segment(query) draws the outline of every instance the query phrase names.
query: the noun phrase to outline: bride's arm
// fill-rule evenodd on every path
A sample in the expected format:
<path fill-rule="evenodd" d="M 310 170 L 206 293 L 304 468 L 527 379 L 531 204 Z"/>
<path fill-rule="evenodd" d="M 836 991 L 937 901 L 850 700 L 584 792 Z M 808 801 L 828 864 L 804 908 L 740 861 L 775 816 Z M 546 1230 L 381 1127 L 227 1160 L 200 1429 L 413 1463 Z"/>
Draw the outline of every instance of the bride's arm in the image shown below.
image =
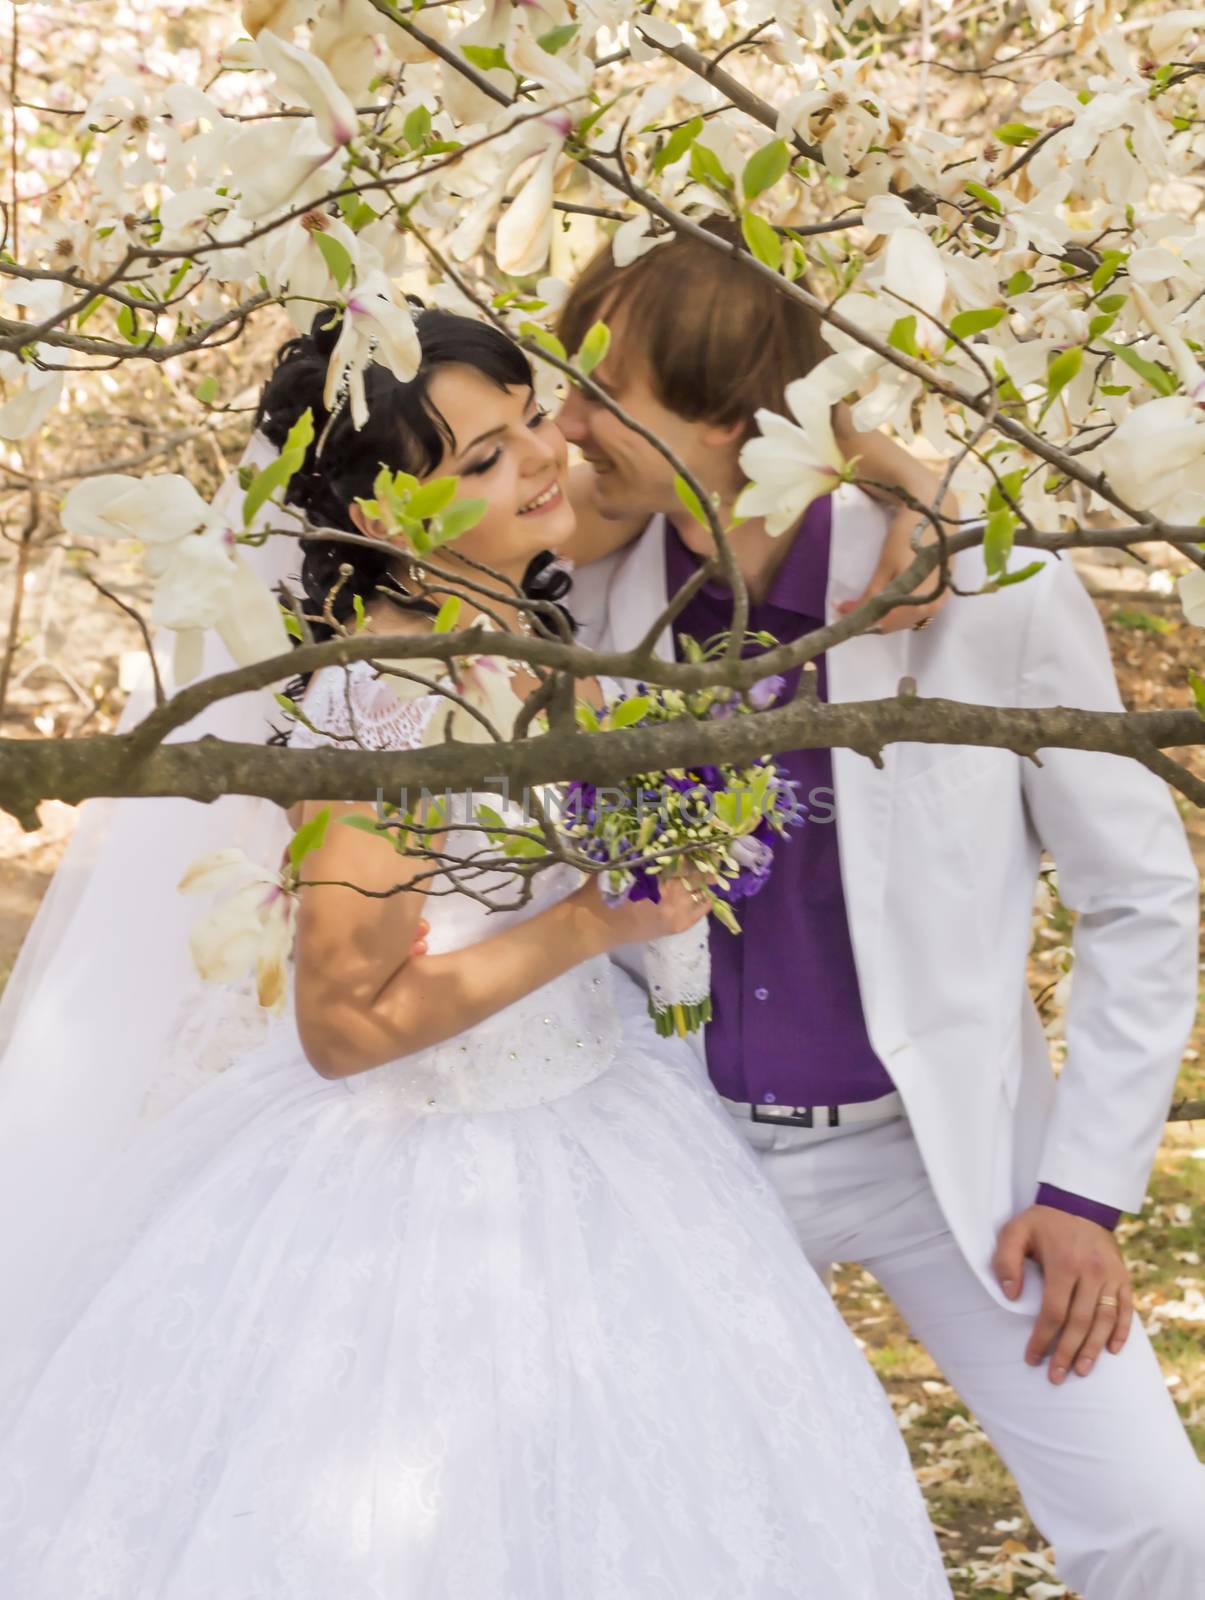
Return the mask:
<path fill-rule="evenodd" d="M 395 885 L 410 883 L 432 863 L 396 853 L 379 838 L 337 823 L 338 816 L 373 814 L 367 806 L 334 805 L 323 847 L 307 856 L 298 925 L 295 992 L 298 1027 L 307 1058 L 323 1078 L 347 1077 L 452 1038 L 591 957 L 625 942 L 654 938 L 690 925 L 705 912 L 679 885 L 670 885 L 659 907 L 646 900 L 612 909 L 604 906 L 596 878 L 556 904 L 469 947 L 437 955 L 411 953 L 427 896 L 419 888 L 388 894 Z M 358 887 L 332 887 L 330 881 Z"/>

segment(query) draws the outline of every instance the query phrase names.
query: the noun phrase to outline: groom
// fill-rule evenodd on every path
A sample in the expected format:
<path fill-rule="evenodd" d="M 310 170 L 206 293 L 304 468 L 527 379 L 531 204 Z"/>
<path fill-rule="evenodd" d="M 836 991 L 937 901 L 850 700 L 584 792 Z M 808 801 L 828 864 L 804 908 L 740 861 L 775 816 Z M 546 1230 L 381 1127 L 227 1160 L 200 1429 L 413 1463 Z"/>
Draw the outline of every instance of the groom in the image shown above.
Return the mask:
<path fill-rule="evenodd" d="M 742 907 L 743 936 L 712 928 L 714 1018 L 699 1046 L 716 1087 L 777 1188 L 813 1264 L 856 1260 L 873 1272 L 980 1421 L 1017 1480 L 1035 1522 L 1054 1546 L 1060 1574 L 1089 1600 L 1192 1600 L 1205 1595 L 1205 1470 L 1195 1461 L 1142 1326 L 1132 1320 L 1129 1275 L 1112 1233 L 1121 1211 L 1139 1209 L 1196 1003 L 1198 887 L 1182 828 L 1164 785 L 1134 762 L 1114 755 L 1049 749 L 1034 763 L 1001 749 L 897 743 L 885 749 L 883 770 L 849 749 L 793 751 L 781 759 L 812 804 L 812 819 L 779 854 L 767 888 Z M 612 328 L 611 350 L 592 376 L 631 415 L 663 438 L 728 509 L 743 480 L 737 458 L 758 406 L 783 410 L 782 389 L 815 361 L 815 324 L 732 257 L 680 237 L 619 271 L 606 248 L 584 272 L 561 314 L 561 339 L 572 351 L 599 317 Z M 1103 629 L 1069 562 L 1050 555 L 1033 579 L 986 596 L 981 549 L 954 558 L 955 594 L 927 628 L 853 637 L 816 662 L 819 696 L 832 702 L 890 697 L 906 674 L 924 695 L 989 704 L 1121 709 Z M 584 516 L 627 525 L 633 543 L 576 573 L 573 602 L 586 644 L 630 649 L 710 550 L 710 535 L 682 511 L 664 458 L 588 396 L 572 391 L 559 420 L 590 466 L 578 488 Z M 751 597 L 749 624 L 787 642 L 830 621 L 866 588 L 882 542 L 886 513 L 855 488 L 841 487 L 777 540 L 749 521 L 732 538 Z M 1056 1083 L 1024 973 L 1041 848 L 1054 857 L 1062 899 L 1078 913 L 1065 1068 Z M 673 631 L 704 638 L 730 625 L 731 593 L 709 580 L 679 614 Z M 657 650 L 671 659 L 678 644 L 667 628 Z"/>

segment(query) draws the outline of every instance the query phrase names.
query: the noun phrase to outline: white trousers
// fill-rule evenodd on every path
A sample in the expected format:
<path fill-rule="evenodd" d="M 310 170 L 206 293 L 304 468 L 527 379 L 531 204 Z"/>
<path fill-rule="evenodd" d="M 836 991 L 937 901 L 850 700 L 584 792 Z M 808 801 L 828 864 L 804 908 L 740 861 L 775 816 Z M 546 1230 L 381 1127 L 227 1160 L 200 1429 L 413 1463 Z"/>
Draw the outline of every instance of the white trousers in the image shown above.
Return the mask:
<path fill-rule="evenodd" d="M 1103 1353 L 1087 1379 L 1071 1374 L 1061 1387 L 1049 1383 L 1046 1367 L 1030 1368 L 1022 1357 L 1031 1329 L 1031 1316 L 1007 1310 L 992 1299 L 960 1251 L 936 1202 L 909 1124 L 903 1117 L 836 1130 L 753 1124 L 746 1115 L 737 1121 L 787 1208 L 807 1256 L 822 1275 L 836 1262 L 858 1262 L 873 1274 L 979 1422 L 1020 1487 L 1030 1517 L 1053 1547 L 1061 1579 L 1088 1600 L 1205 1600 L 1205 1467 L 1196 1461 L 1146 1334 L 1137 1321 L 1121 1354 Z"/>

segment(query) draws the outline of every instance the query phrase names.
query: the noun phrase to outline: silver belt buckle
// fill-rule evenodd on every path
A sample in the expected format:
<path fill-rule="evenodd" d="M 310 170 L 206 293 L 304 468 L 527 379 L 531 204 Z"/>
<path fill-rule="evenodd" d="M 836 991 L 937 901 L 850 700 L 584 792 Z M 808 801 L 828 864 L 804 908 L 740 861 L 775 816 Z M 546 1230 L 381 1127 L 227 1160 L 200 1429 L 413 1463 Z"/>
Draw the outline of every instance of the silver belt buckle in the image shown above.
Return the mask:
<path fill-rule="evenodd" d="M 832 1105 L 826 1108 L 806 1107 L 791 1107 L 753 1103 L 751 1107 L 751 1120 L 760 1123 L 782 1124 L 810 1128 L 815 1127 L 815 1113 L 817 1109 L 827 1110 L 827 1126 L 831 1128 L 840 1126 L 840 1106 Z"/>

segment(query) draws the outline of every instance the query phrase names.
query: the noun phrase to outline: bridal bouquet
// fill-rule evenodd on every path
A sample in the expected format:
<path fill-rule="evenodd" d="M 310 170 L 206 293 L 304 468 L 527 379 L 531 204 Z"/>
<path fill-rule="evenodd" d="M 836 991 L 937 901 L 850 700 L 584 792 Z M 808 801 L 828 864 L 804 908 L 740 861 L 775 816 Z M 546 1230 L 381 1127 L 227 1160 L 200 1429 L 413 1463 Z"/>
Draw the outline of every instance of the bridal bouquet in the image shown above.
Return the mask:
<path fill-rule="evenodd" d="M 642 898 L 660 899 L 661 884 L 674 876 L 687 876 L 725 927 L 740 932 L 732 904 L 761 890 L 772 867 L 776 842 L 805 820 L 806 808 L 795 793 L 795 785 L 767 755 L 746 765 L 712 764 L 632 776 L 606 789 L 575 779 L 565 787 L 562 833 L 602 871 L 604 898 L 611 904 Z M 711 1018 L 708 924 L 705 918 L 688 930 L 649 943 L 645 956 L 651 1014 L 661 1035 L 688 1033 Z M 579 720 L 593 732 L 688 717 L 703 721 L 761 711 L 776 701 L 784 680 L 776 676 L 761 679 L 744 698 L 728 688 L 689 691 L 641 686 L 611 702 L 601 719 L 585 705 L 578 708 Z M 722 646 L 722 640 L 693 648 L 702 660 Z"/>

